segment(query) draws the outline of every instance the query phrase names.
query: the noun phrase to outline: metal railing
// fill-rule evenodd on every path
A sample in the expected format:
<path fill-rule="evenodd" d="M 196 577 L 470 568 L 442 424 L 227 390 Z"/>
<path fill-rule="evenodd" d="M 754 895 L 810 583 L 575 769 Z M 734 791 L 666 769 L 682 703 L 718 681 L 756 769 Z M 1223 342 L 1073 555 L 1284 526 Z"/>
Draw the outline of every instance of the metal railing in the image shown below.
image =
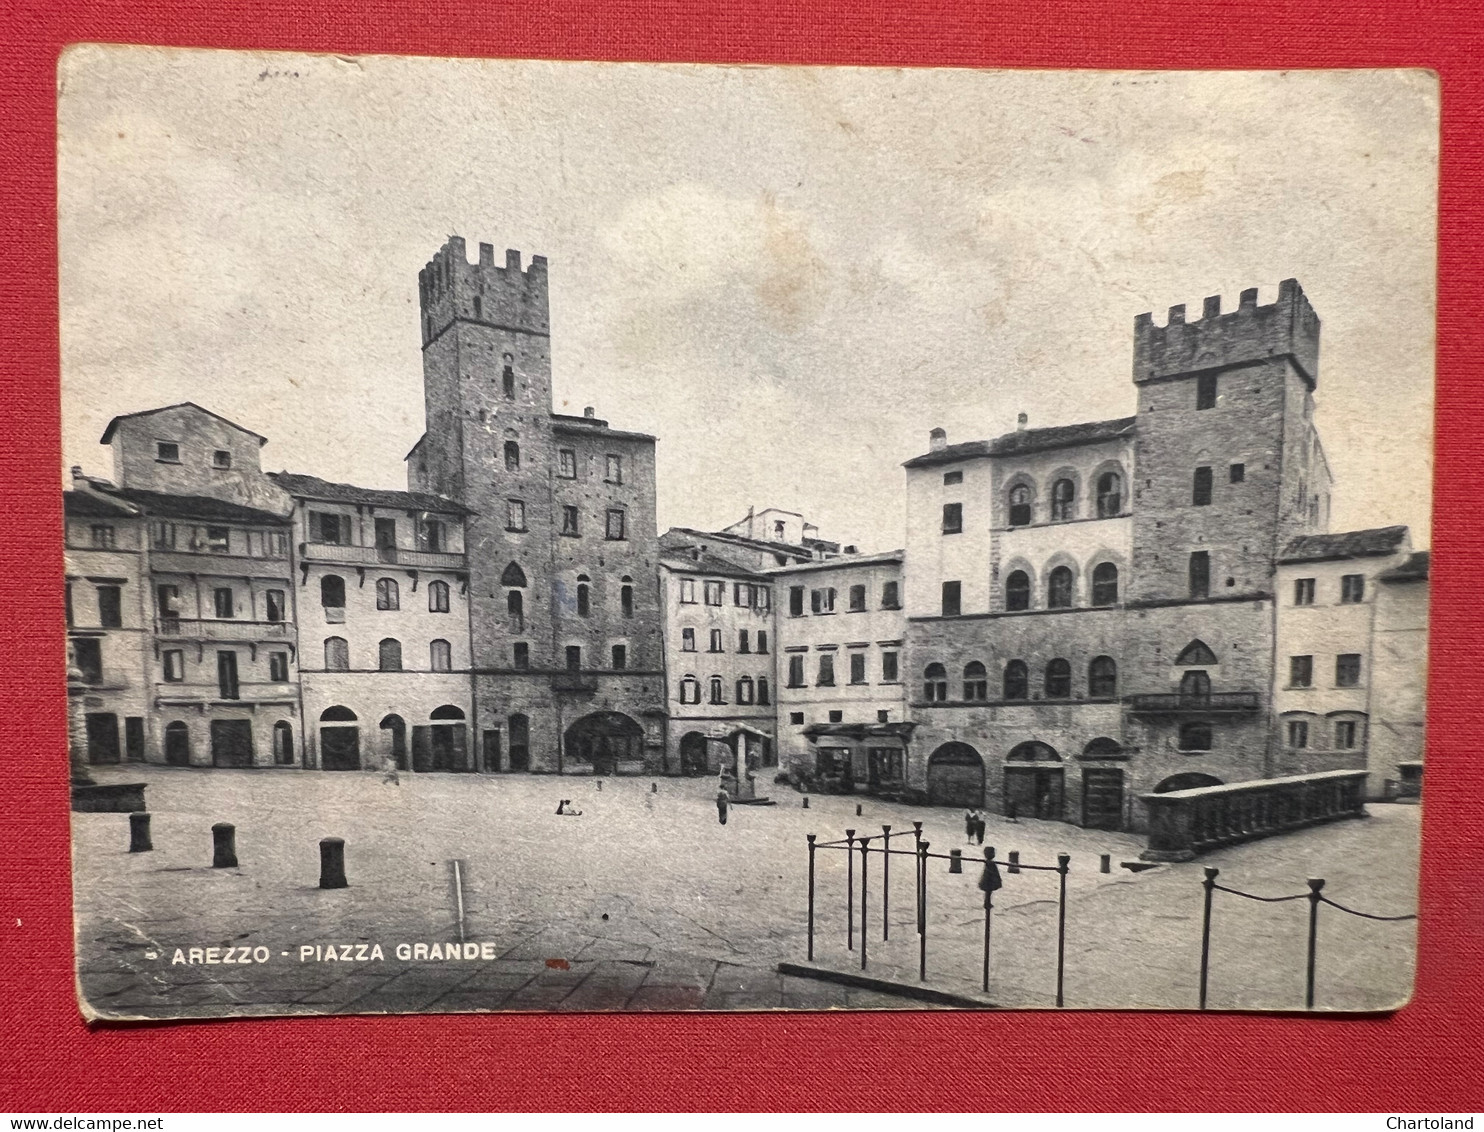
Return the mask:
<path fill-rule="evenodd" d="M 1260 697 L 1258 692 L 1241 691 L 1237 692 L 1185 693 L 1144 693 L 1131 695 L 1126 699 L 1132 712 L 1147 714 L 1216 713 L 1255 712 L 1260 708 Z"/>
<path fill-rule="evenodd" d="M 392 546 L 364 546 L 308 542 L 299 544 L 300 557 L 307 561 L 357 565 L 400 565 L 405 567 L 425 569 L 462 570 L 466 569 L 466 556 L 461 553 L 408 549 Z"/>
<path fill-rule="evenodd" d="M 294 626 L 291 622 L 224 619 L 167 618 L 156 619 L 156 630 L 159 636 L 166 639 L 225 641 L 288 641 L 294 636 Z"/>

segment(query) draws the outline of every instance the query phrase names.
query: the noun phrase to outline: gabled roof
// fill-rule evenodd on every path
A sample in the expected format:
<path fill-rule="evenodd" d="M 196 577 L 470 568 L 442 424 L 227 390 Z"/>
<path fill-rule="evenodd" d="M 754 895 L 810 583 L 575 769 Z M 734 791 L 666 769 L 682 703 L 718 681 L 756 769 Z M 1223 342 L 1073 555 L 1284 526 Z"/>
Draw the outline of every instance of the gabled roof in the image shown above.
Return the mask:
<path fill-rule="evenodd" d="M 83 517 L 116 518 L 134 517 L 139 514 L 137 509 L 120 500 L 116 501 L 107 499 L 90 491 L 68 490 L 64 492 L 64 514 Z"/>
<path fill-rule="evenodd" d="M 1367 557 L 1385 556 L 1395 553 L 1408 537 L 1408 528 L 1404 525 L 1391 526 L 1357 531 L 1300 536 L 1290 540 L 1279 558 L 1280 563 L 1289 563 Z"/>
<path fill-rule="evenodd" d="M 1429 577 L 1430 567 L 1430 551 L 1416 551 L 1400 564 L 1377 575 L 1378 581 L 1391 583 L 1396 582 L 1427 581 Z"/>
<path fill-rule="evenodd" d="M 214 520 L 269 525 L 285 525 L 290 517 L 210 497 L 170 494 L 134 489 L 114 488 L 113 493 L 124 499 L 141 507 L 148 516 L 189 520 Z"/>
<path fill-rule="evenodd" d="M 602 419 L 559 414 L 551 414 L 553 431 L 569 434 L 593 435 L 621 439 L 655 442 L 657 438 L 650 434 L 616 429 L 609 427 L 608 422 Z"/>
<path fill-rule="evenodd" d="M 751 579 L 756 579 L 761 576 L 755 571 L 712 553 L 709 549 L 703 550 L 697 548 L 691 551 L 675 550 L 662 550 L 660 564 L 671 571 Z"/>
<path fill-rule="evenodd" d="M 1115 419 L 1033 429 L 1018 430 L 996 438 L 990 444 L 993 456 L 1016 455 L 1051 449 L 1076 446 L 1124 438 L 1132 435 L 1138 418 L 1131 416 Z"/>
<path fill-rule="evenodd" d="M 314 476 L 284 472 L 268 473 L 283 490 L 296 497 L 323 501 L 378 506 L 404 510 L 435 511 L 462 514 L 468 514 L 467 508 L 453 501 L 433 494 L 386 489 L 375 489 L 324 480 Z"/>
<path fill-rule="evenodd" d="M 105 444 L 110 443 L 117 425 L 122 421 L 140 418 L 182 408 L 189 408 L 214 418 L 238 430 L 258 439 L 261 446 L 267 443 L 267 438 L 232 421 L 200 406 L 193 402 L 185 401 L 162 407 L 116 416 L 108 424 L 99 442 Z"/>
<path fill-rule="evenodd" d="M 954 462 L 972 458 L 986 458 L 991 455 L 991 442 L 982 440 L 977 440 L 948 445 L 941 449 L 917 456 L 905 462 L 903 466 L 907 468 L 925 467 Z"/>

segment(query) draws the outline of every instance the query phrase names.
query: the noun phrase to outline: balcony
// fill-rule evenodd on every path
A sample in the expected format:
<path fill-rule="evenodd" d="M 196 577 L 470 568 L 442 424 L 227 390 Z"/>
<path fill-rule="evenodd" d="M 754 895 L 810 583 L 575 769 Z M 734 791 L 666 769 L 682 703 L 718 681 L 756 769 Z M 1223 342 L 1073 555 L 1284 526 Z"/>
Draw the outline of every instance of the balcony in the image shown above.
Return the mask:
<path fill-rule="evenodd" d="M 262 621 L 227 619 L 203 619 L 161 618 L 156 621 L 156 632 L 162 640 L 240 642 L 286 642 L 294 639 L 293 623 L 282 621 Z"/>
<path fill-rule="evenodd" d="M 596 674 L 584 673 L 576 671 L 565 671 L 551 674 L 551 686 L 554 692 L 591 695 L 596 693 L 598 688 L 598 678 Z"/>
<path fill-rule="evenodd" d="M 1130 709 L 1135 714 L 1166 715 L 1191 714 L 1234 714 L 1257 712 L 1260 706 L 1259 692 L 1243 692 L 1183 693 L 1152 693 L 1131 695 L 1126 699 Z"/>
<path fill-rule="evenodd" d="M 217 683 L 191 682 L 156 682 L 153 687 L 157 706 L 175 705 L 203 708 L 207 706 L 240 707 L 252 710 L 260 706 L 278 706 L 297 705 L 297 684 L 293 682 L 244 682 L 239 683 L 236 698 L 224 697 Z"/>
<path fill-rule="evenodd" d="M 461 553 L 408 549 L 392 546 L 362 546 L 321 543 L 299 543 L 299 553 L 303 561 L 359 566 L 398 565 L 415 569 L 462 571 L 466 568 L 466 556 Z"/>

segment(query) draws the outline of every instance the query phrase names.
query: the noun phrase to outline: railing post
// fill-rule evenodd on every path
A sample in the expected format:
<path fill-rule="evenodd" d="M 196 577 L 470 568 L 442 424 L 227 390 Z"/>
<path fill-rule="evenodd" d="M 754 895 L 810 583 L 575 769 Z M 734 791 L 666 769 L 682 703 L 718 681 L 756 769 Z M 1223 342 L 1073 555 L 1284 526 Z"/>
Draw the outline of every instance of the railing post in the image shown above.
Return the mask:
<path fill-rule="evenodd" d="M 999 883 L 998 871 L 994 861 L 995 851 L 992 846 L 984 849 L 985 865 L 984 876 L 981 885 L 985 892 L 985 902 L 983 952 L 982 990 L 987 994 L 989 990 L 991 943 L 992 896 Z"/>
<path fill-rule="evenodd" d="M 860 840 L 861 862 L 861 930 L 860 934 L 861 944 L 861 968 L 865 971 L 867 964 L 867 954 L 868 876 L 868 858 L 870 837 L 862 836 Z"/>
<path fill-rule="evenodd" d="M 1207 1006 L 1207 996 L 1211 918 L 1214 890 L 1219 869 L 1207 866 L 1204 870 L 1205 878 L 1203 882 L 1204 896 L 1200 966 L 1199 993 L 1199 1010 L 1205 1010 Z"/>
<path fill-rule="evenodd" d="M 1313 1009 L 1315 996 L 1315 979 L 1317 936 L 1317 919 L 1320 903 L 1322 898 L 1320 894 L 1325 884 L 1324 879 L 1309 878 L 1307 882 L 1310 890 L 1308 897 L 1310 907 L 1308 937 L 1306 983 L 1306 1009 Z"/>
<path fill-rule="evenodd" d="M 807 835 L 808 849 L 808 908 L 807 959 L 812 962 L 814 958 L 815 881 L 816 851 L 816 835 L 811 833 Z"/>
<path fill-rule="evenodd" d="M 1008 862 L 1007 871 L 1012 874 L 1017 874 L 1020 872 L 1019 861 L 1019 851 L 1011 850 L 1008 855 Z"/>
<path fill-rule="evenodd" d="M 927 927 L 927 856 L 930 842 L 920 840 L 918 848 L 918 869 L 920 890 L 919 915 L 919 951 L 920 981 L 926 981 Z"/>
<path fill-rule="evenodd" d="M 921 864 L 922 842 L 922 821 L 913 821 L 915 841 L 915 851 L 918 856 L 914 862 L 915 884 L 915 896 L 917 927 L 918 933 L 922 932 L 923 920 L 922 869 Z"/>
<path fill-rule="evenodd" d="M 1066 897 L 1066 883 L 1069 866 L 1070 856 L 1066 853 L 1059 853 L 1057 859 L 1057 871 L 1059 875 L 1058 947 L 1057 954 L 1057 974 L 1056 1007 L 1064 1007 L 1064 961 L 1065 939 Z"/>
<path fill-rule="evenodd" d="M 854 829 L 847 829 L 847 950 L 854 950 Z"/>
<path fill-rule="evenodd" d="M 889 896 L 890 843 L 891 825 L 883 825 L 883 897 L 883 941 L 889 940 L 889 917 L 890 911 Z"/>

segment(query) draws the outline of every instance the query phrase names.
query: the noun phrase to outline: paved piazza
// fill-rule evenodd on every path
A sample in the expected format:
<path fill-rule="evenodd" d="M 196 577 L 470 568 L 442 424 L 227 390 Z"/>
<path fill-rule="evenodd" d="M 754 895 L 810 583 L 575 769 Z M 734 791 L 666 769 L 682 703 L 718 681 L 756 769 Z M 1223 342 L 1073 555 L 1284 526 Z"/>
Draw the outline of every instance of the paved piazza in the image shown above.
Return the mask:
<path fill-rule="evenodd" d="M 726 827 L 717 824 L 713 780 L 563 778 L 536 776 L 403 776 L 399 785 L 372 775 L 129 766 L 97 770 L 99 782 L 146 781 L 155 850 L 130 855 L 124 814 L 73 814 L 80 986 L 101 1017 L 176 1017 L 290 1013 L 508 1010 L 924 1008 L 898 995 L 778 974 L 777 963 L 806 958 L 806 832 L 827 839 L 921 820 L 934 851 L 963 847 L 967 861 L 961 876 L 935 860 L 929 879 L 929 985 L 960 994 L 978 994 L 983 923 L 978 849 L 966 847 L 961 812 L 839 797 L 802 795 L 775 786 L 776 807 L 734 807 Z M 1415 910 L 1420 810 L 1415 806 L 1371 805 L 1369 818 L 1306 830 L 1134 874 L 1117 865 L 1137 858 L 1143 839 L 1049 822 L 990 820 L 987 843 L 1041 865 L 1069 852 L 1065 994 L 1067 1007 L 1193 1008 L 1196 1003 L 1203 864 L 1221 868 L 1220 882 L 1265 896 L 1305 891 L 1305 877 L 1325 877 L 1327 896 L 1364 911 L 1393 915 Z M 1308 903 L 1266 904 L 1218 893 L 1214 915 L 1209 1004 L 1217 1008 L 1302 1008 Z M 1409 997 L 1416 925 L 1362 920 L 1325 906 L 1320 912 L 1317 1006 L 1329 1009 L 1384 1009 Z M 1057 912 L 1055 873 L 1008 874 L 994 904 L 991 1003 L 1016 1007 L 1054 1004 Z M 884 942 L 880 856 L 871 856 L 868 973 L 916 983 L 918 953 L 909 862 L 893 858 L 889 941 Z M 859 971 L 859 953 L 846 951 L 844 853 L 821 850 L 818 863 L 816 960 L 822 966 Z M 344 837 L 349 888 L 318 889 L 318 840 Z M 398 945 L 458 943 L 461 887 L 464 943 L 457 959 L 398 959 Z M 234 823 L 239 868 L 213 870 L 211 826 Z M 194 947 L 268 958 L 262 963 L 171 962 Z M 560 799 L 569 797 L 582 816 L 557 816 Z M 1112 855 L 1112 873 L 1097 871 L 1102 853 Z"/>

